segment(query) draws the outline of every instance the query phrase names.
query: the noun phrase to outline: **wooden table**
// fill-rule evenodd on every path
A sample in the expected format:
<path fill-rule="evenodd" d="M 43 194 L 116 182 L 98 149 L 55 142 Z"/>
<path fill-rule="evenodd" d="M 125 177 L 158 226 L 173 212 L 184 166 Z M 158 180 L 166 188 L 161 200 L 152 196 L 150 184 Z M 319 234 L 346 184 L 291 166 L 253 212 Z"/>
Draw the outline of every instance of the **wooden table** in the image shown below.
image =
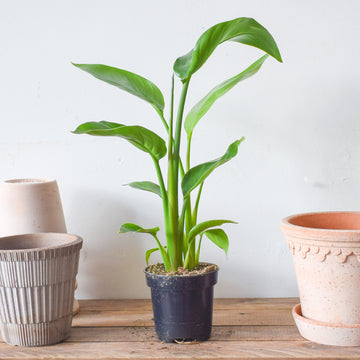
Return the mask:
<path fill-rule="evenodd" d="M 38 348 L 18 348 L 0 342 L 0 359 L 148 359 L 303 359 L 360 359 L 360 347 L 335 347 L 320 345 L 304 340 L 299 334 L 294 324 L 291 314 L 291 307 L 299 301 L 294 298 L 277 298 L 273 299 L 216 299 L 214 306 L 213 333 L 210 341 L 194 344 L 168 344 L 159 342 L 156 338 L 153 326 L 151 304 L 149 300 L 80 300 L 80 312 L 73 320 L 72 336 L 62 344 Z"/>

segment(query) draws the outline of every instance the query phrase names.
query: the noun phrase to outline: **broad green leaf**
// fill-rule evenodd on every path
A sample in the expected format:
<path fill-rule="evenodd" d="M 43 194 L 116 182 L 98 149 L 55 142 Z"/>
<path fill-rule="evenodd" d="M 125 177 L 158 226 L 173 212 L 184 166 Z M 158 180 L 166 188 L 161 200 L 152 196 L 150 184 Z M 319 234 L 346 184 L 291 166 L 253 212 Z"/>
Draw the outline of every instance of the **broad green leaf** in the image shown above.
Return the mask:
<path fill-rule="evenodd" d="M 190 231 L 188 236 L 189 242 L 189 243 L 198 235 L 206 230 L 214 227 L 219 226 L 225 223 L 236 223 L 236 222 L 229 220 L 209 220 L 211 221 L 206 221 L 198 224 L 193 227 Z"/>
<path fill-rule="evenodd" d="M 224 250 L 226 254 L 227 255 L 229 244 L 229 240 L 227 234 L 222 229 L 218 228 L 214 229 L 211 229 L 204 232 L 203 233 L 204 235 L 216 245 L 220 248 Z"/>
<path fill-rule="evenodd" d="M 73 65 L 101 80 L 107 83 L 117 87 L 150 103 L 155 109 L 161 113 L 163 113 L 164 107 L 164 99 L 162 93 L 156 85 L 143 77 L 131 72 L 110 66 L 99 64 L 77 64 L 73 63 Z"/>
<path fill-rule="evenodd" d="M 271 34 L 265 28 L 252 18 L 247 18 L 243 17 L 217 24 L 212 27 L 202 34 L 196 43 L 194 49 L 187 54 L 177 59 L 174 65 L 174 72 L 184 81 L 198 70 L 199 70 L 219 44 L 229 40 L 256 47 L 264 51 L 282 63 L 281 55 L 278 48 Z"/>
<path fill-rule="evenodd" d="M 99 136 L 117 136 L 125 139 L 141 150 L 150 154 L 154 158 L 158 160 L 165 156 L 167 152 L 165 141 L 155 133 L 141 126 L 127 126 L 119 124 L 116 128 L 117 124 L 104 121 L 99 122 L 89 122 L 80 125 L 73 133 L 78 134 L 85 134 Z"/>
<path fill-rule="evenodd" d="M 138 225 L 131 223 L 126 223 L 122 225 L 120 229 L 120 233 L 136 232 L 141 233 L 147 233 L 152 235 L 155 237 L 158 231 L 159 231 L 159 227 L 151 228 L 149 229 L 145 229 Z"/>
<path fill-rule="evenodd" d="M 129 186 L 136 189 L 147 191 L 154 193 L 161 197 L 162 197 L 161 193 L 160 186 L 152 182 L 148 181 L 143 181 L 141 182 L 134 182 L 127 184 L 125 184 Z"/>
<path fill-rule="evenodd" d="M 190 192 L 203 182 L 217 167 L 227 162 L 231 159 L 237 155 L 239 144 L 244 140 L 244 136 L 241 139 L 236 141 L 229 146 L 225 154 L 221 157 L 212 161 L 207 162 L 196 166 L 190 169 L 185 175 L 182 181 L 182 190 L 184 198 L 189 197 Z"/>
<path fill-rule="evenodd" d="M 121 127 L 126 125 L 117 123 L 105 121 L 102 121 L 98 122 L 88 122 L 81 125 L 72 133 L 77 133 L 81 134 L 91 130 L 109 130 Z M 110 136 L 114 136 L 111 132 L 107 135 Z"/>
<path fill-rule="evenodd" d="M 264 55 L 245 70 L 239 74 L 223 82 L 215 87 L 202 99 L 191 109 L 187 116 L 185 120 L 184 127 L 188 135 L 191 136 L 194 128 L 198 122 L 207 112 L 214 103 L 218 99 L 225 94 L 241 81 L 246 79 L 257 73 L 266 59 L 267 59 L 268 55 Z"/>

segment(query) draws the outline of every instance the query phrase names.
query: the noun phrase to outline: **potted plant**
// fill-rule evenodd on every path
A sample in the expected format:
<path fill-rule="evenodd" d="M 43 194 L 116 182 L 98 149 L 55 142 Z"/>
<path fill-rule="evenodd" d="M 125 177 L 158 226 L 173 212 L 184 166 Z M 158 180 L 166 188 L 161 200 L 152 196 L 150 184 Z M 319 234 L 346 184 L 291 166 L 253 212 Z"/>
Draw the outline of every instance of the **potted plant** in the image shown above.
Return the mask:
<path fill-rule="evenodd" d="M 281 220 L 281 228 L 286 238 L 290 250 L 293 256 L 300 298 L 300 303 L 293 308 L 293 315 L 297 326 L 301 335 L 309 340 L 327 345 L 360 346 L 360 296 L 359 292 L 360 282 L 360 212 L 319 212 L 293 215 Z"/>
<path fill-rule="evenodd" d="M 217 280 L 218 266 L 199 262 L 202 239 L 206 237 L 226 253 L 228 249 L 228 238 L 224 230 L 218 226 L 234 222 L 229 220 L 210 220 L 198 223 L 198 213 L 200 198 L 206 178 L 218 167 L 236 156 L 243 137 L 233 142 L 221 157 L 192 167 L 190 153 L 192 137 L 195 126 L 217 100 L 237 84 L 255 74 L 260 68 L 269 55 L 281 62 L 280 52 L 272 36 L 262 25 L 250 18 L 238 18 L 215 25 L 202 34 L 191 51 L 176 60 L 173 67 L 172 84 L 169 105 L 169 118 L 165 119 L 163 94 L 154 83 L 134 73 L 105 65 L 93 64 L 73 64 L 77 67 L 104 81 L 136 96 L 152 105 L 163 124 L 167 135 L 167 141 L 147 128 L 135 125 L 126 125 L 104 121 L 83 123 L 73 133 L 100 136 L 115 136 L 125 139 L 141 150 L 149 154 L 154 164 L 158 180 L 158 184 L 148 181 L 131 182 L 130 187 L 155 193 L 162 200 L 166 241 L 164 245 L 157 236 L 159 227 L 146 228 L 130 223 L 123 224 L 120 229 L 120 233 L 135 232 L 150 234 L 155 240 L 157 246 L 145 252 L 147 264 L 152 251 L 160 251 L 164 263 L 160 265 L 148 266 L 145 271 L 147 283 L 151 288 L 156 332 L 159 339 L 168 342 L 176 340 L 205 340 L 210 337 L 212 317 L 213 287 Z M 189 85 L 192 78 L 219 45 L 227 40 L 252 46 L 263 50 L 265 54 L 243 71 L 215 87 L 191 109 L 184 120 L 184 108 Z M 175 115 L 174 97 L 175 75 L 181 80 L 182 88 Z M 187 135 L 186 157 L 183 162 L 180 153 L 183 126 Z M 159 165 L 162 158 L 167 158 L 165 171 Z M 195 188 L 198 194 L 192 198 Z"/>

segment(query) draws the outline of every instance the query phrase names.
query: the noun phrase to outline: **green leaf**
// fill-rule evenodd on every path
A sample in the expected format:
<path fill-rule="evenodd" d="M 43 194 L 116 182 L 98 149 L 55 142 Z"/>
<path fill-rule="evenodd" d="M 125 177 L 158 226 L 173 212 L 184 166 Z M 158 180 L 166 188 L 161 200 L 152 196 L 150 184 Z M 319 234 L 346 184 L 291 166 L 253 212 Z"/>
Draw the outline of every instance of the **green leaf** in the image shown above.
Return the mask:
<path fill-rule="evenodd" d="M 218 228 L 214 229 L 211 229 L 204 232 L 203 233 L 204 235 L 216 245 L 220 248 L 224 250 L 226 254 L 227 255 L 229 244 L 229 240 L 227 234 L 222 229 Z"/>
<path fill-rule="evenodd" d="M 184 78 L 180 75 L 183 74 L 188 74 L 188 73 L 191 63 L 194 51 L 194 49 L 190 51 L 190 52 L 183 56 L 176 59 L 175 63 L 173 68 L 175 73 L 183 80 L 187 79 L 186 78 L 185 76 Z"/>
<path fill-rule="evenodd" d="M 118 136 L 128 141 L 141 150 L 150 154 L 154 158 L 158 160 L 165 156 L 167 152 L 165 141 L 155 133 L 141 126 L 129 126 L 103 121 L 99 122 L 88 122 L 80 125 L 73 133 L 78 134 L 85 134 L 97 136 Z"/>
<path fill-rule="evenodd" d="M 267 59 L 268 55 L 264 55 L 245 70 L 239 74 L 223 82 L 215 87 L 202 99 L 191 109 L 187 116 L 185 120 L 184 127 L 188 135 L 191 136 L 194 128 L 198 122 L 207 112 L 214 103 L 218 99 L 225 94 L 241 81 L 246 79 L 257 73 L 266 59 Z"/>
<path fill-rule="evenodd" d="M 157 232 L 159 231 L 159 227 L 152 228 L 148 229 L 143 228 L 138 225 L 131 223 L 126 223 L 122 225 L 120 229 L 120 233 L 126 233 L 131 232 L 144 233 L 151 234 L 152 236 L 156 237 Z"/>
<path fill-rule="evenodd" d="M 147 250 L 145 256 L 146 260 L 146 264 L 149 265 L 149 259 L 152 253 L 161 250 L 158 247 L 156 248 L 154 248 Z"/>
<path fill-rule="evenodd" d="M 155 109 L 161 113 L 163 113 L 164 107 L 164 98 L 158 87 L 150 81 L 134 73 L 110 66 L 98 64 L 77 64 L 73 63 L 73 65 L 101 80 L 107 83 L 117 87 L 150 103 Z"/>
<path fill-rule="evenodd" d="M 264 51 L 282 63 L 281 55 L 278 48 L 272 36 L 265 28 L 252 18 L 247 18 L 243 17 L 217 24 L 212 27 L 202 34 L 195 45 L 194 49 L 187 54 L 177 59 L 174 65 L 174 72 L 184 81 L 198 70 L 199 70 L 219 44 L 229 40 L 256 47 Z"/>
<path fill-rule="evenodd" d="M 229 220 L 210 220 L 198 224 L 193 227 L 190 231 L 188 236 L 189 242 L 189 243 L 198 235 L 208 229 L 214 227 L 219 226 L 225 223 L 236 223 L 236 222 Z"/>
<path fill-rule="evenodd" d="M 159 228 L 157 227 L 149 229 L 145 229 L 141 227 L 138 225 L 131 223 L 126 223 L 121 226 L 119 233 L 124 233 L 133 232 L 142 233 L 146 233 L 150 234 L 154 237 L 156 241 L 162 257 L 164 264 L 165 267 L 167 271 L 170 271 L 171 267 L 171 265 L 169 257 L 166 251 L 164 246 L 162 246 L 159 240 L 156 235 L 159 230 Z"/>
<path fill-rule="evenodd" d="M 148 181 L 144 181 L 140 182 L 134 182 L 124 185 L 127 185 L 133 188 L 137 189 L 151 192 L 156 194 L 161 197 L 162 197 L 161 193 L 160 186 L 152 182 Z"/>
<path fill-rule="evenodd" d="M 241 139 L 236 141 L 229 146 L 225 154 L 221 157 L 212 161 L 207 162 L 196 166 L 190 169 L 185 175 L 182 181 L 182 190 L 184 198 L 189 197 L 190 192 L 194 189 L 200 184 L 219 166 L 227 162 L 231 159 L 237 155 L 239 144 L 244 140 L 244 136 Z"/>

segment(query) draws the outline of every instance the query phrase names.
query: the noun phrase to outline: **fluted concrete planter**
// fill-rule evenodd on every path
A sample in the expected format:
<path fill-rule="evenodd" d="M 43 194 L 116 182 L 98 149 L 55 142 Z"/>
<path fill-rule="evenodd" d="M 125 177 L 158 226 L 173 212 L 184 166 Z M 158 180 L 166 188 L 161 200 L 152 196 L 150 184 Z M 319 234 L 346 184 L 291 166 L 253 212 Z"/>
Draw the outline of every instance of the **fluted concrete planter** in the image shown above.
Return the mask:
<path fill-rule="evenodd" d="M 75 235 L 56 233 L 38 233 L 34 234 L 18 235 L 0 238 L 0 313 L 2 338 L 9 344 L 24 346 L 39 346 L 48 345 L 60 342 L 70 335 L 75 282 L 75 278 L 78 270 L 79 254 L 82 244 L 82 239 Z"/>
<path fill-rule="evenodd" d="M 360 212 L 320 212 L 294 215 L 282 220 L 281 227 L 293 257 L 299 291 L 301 306 L 297 306 L 292 310 L 295 320 L 301 334 L 307 339 L 324 344 L 350 346 L 360 346 Z"/>
<path fill-rule="evenodd" d="M 7 236 L 43 232 L 67 233 L 66 225 L 58 185 L 56 180 L 52 179 L 26 178 L 22 179 L 12 179 L 4 181 L 0 183 L 0 236 Z M 74 298 L 73 312 L 74 316 L 79 310 L 79 302 Z"/>

